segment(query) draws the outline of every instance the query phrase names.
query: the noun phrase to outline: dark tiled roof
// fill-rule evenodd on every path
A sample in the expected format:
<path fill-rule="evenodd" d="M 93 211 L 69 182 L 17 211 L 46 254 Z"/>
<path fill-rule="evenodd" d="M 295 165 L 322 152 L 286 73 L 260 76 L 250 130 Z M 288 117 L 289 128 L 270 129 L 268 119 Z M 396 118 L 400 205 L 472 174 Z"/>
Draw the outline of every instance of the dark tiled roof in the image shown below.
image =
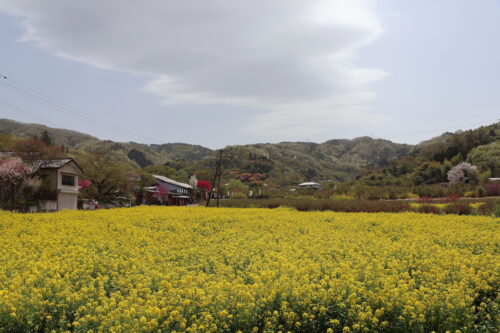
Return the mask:
<path fill-rule="evenodd" d="M 73 160 L 70 158 L 66 158 L 62 159 L 52 159 L 38 160 L 33 162 L 35 166 L 36 166 L 41 169 L 60 168 L 65 165 L 71 162 Z"/>
<path fill-rule="evenodd" d="M 73 162 L 79 170 L 83 172 L 82 168 L 76 163 L 76 161 L 71 158 L 53 158 L 51 159 L 42 159 L 32 160 L 31 163 L 36 167 L 42 169 L 49 169 L 60 168 L 67 164 L 71 162 Z M 12 152 L 2 151 L 0 151 L 0 159 L 3 158 L 8 157 L 15 156 L 16 153 Z"/>

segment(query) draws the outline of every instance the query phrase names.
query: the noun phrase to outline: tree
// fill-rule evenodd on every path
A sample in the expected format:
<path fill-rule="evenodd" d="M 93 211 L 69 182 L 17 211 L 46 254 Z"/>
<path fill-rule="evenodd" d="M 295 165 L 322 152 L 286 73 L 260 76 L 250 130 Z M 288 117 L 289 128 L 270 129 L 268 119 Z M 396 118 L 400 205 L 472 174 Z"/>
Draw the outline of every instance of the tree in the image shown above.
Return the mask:
<path fill-rule="evenodd" d="M 54 146 L 46 143 L 38 139 L 32 138 L 27 138 L 29 139 L 19 140 L 12 146 L 12 150 L 25 161 L 34 161 L 39 159 L 58 158 L 66 157 L 64 150 L 59 147 Z"/>
<path fill-rule="evenodd" d="M 210 192 L 211 188 L 209 181 L 205 180 L 199 180 L 198 179 L 196 188 L 194 192 L 197 199 L 203 198 L 206 199 L 208 198 L 208 193 Z"/>
<path fill-rule="evenodd" d="M 143 171 L 144 170 L 139 170 L 136 174 L 135 181 L 133 185 L 132 186 L 132 192 L 135 197 L 135 203 L 139 205 L 142 204 L 145 197 L 145 188 L 151 186 L 155 183 L 155 179 L 148 173 Z"/>
<path fill-rule="evenodd" d="M 149 173 L 151 174 L 164 176 L 170 178 L 174 177 L 176 173 L 175 169 L 168 166 L 162 165 L 150 165 L 143 168 L 144 171 Z"/>
<path fill-rule="evenodd" d="M 206 180 L 198 180 L 197 187 L 206 191 L 210 191 L 211 187 L 210 183 Z"/>
<path fill-rule="evenodd" d="M 488 169 L 492 172 L 492 177 L 500 177 L 500 141 L 496 141 L 486 145 L 479 146 L 470 151 L 469 155 L 467 157 L 467 161 L 477 166 L 483 171 Z"/>
<path fill-rule="evenodd" d="M 0 184 L 3 192 L 0 195 L 4 195 L 8 198 L 10 198 L 12 209 L 14 206 L 16 196 L 19 197 L 24 194 L 26 200 L 30 194 L 34 194 L 41 184 L 40 179 L 35 174 L 37 167 L 24 162 L 20 157 L 14 157 L 6 159 L 0 161 Z"/>
<path fill-rule="evenodd" d="M 161 185 L 157 185 L 155 188 L 155 191 L 153 195 L 161 204 L 166 203 L 168 203 L 169 193 L 170 193 L 168 188 L 166 185 L 162 184 Z"/>
<path fill-rule="evenodd" d="M 209 179 L 212 177 L 212 173 L 210 170 L 202 168 L 198 169 L 197 168 L 194 172 L 195 176 L 199 179 Z"/>
<path fill-rule="evenodd" d="M 52 145 L 54 144 L 53 140 L 50 136 L 47 130 L 44 130 L 41 135 L 40 140 L 44 142 L 48 145 Z"/>
<path fill-rule="evenodd" d="M 230 192 L 232 193 L 230 194 L 237 193 L 245 193 L 247 189 L 247 186 L 243 184 L 240 180 L 236 179 L 231 179 L 227 185 L 226 186 L 226 190 Z"/>
<path fill-rule="evenodd" d="M 13 137 L 7 134 L 0 133 L 0 151 L 11 151 L 13 146 L 15 145 L 16 141 Z"/>
<path fill-rule="evenodd" d="M 129 181 L 125 169 L 118 164 L 109 153 L 98 150 L 86 154 L 86 155 L 79 159 L 79 161 L 84 171 L 82 178 L 88 180 L 93 184 L 83 191 L 83 196 L 92 197 L 100 201 L 107 202 L 111 201 L 115 196 L 122 195 L 129 187 Z"/>
<path fill-rule="evenodd" d="M 433 184 L 441 182 L 446 180 L 446 173 L 442 173 L 445 170 L 439 162 L 424 162 L 419 166 L 415 169 L 411 176 L 415 185 L 429 184 Z"/>
<path fill-rule="evenodd" d="M 130 150 L 127 156 L 128 156 L 128 158 L 136 162 L 142 168 L 147 166 L 152 165 L 152 162 L 146 158 L 145 154 L 141 151 L 138 150 L 134 148 Z"/>
<path fill-rule="evenodd" d="M 466 162 L 462 162 L 451 169 L 447 174 L 448 179 L 450 184 L 464 184 L 468 181 L 474 179 L 477 173 L 478 169 L 477 167 Z"/>

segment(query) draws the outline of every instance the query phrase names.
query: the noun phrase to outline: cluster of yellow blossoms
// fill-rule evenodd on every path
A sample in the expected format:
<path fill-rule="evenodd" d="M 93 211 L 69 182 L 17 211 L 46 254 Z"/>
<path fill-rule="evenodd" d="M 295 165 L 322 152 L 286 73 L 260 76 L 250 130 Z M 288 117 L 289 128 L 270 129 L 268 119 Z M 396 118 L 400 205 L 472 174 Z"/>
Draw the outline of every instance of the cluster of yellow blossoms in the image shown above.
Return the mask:
<path fill-rule="evenodd" d="M 223 209 L 195 207 L 139 207 L 96 211 L 70 211 L 48 214 L 19 214 L 0 212 L 0 332 L 307 332 L 444 332 L 497 331 L 498 322 L 500 271 L 499 220 L 491 217 L 419 214 L 300 212 L 289 209 Z"/>

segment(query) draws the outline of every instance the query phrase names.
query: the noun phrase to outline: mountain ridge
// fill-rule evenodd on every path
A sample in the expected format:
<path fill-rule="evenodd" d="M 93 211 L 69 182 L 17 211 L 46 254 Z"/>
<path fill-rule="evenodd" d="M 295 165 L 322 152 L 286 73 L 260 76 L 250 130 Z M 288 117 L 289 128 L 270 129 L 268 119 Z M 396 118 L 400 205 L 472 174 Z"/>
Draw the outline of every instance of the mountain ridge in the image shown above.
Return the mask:
<path fill-rule="evenodd" d="M 456 140 L 461 134 L 447 132 L 415 145 L 396 143 L 389 140 L 364 136 L 351 139 L 331 139 L 321 143 L 284 141 L 279 143 L 260 143 L 241 145 L 230 145 L 225 147 L 224 169 L 228 174 L 249 173 L 262 174 L 265 179 L 274 180 L 276 184 L 286 185 L 308 180 L 353 180 L 361 174 L 369 174 L 405 158 L 429 160 L 441 158 L 451 153 L 447 151 L 441 151 Z M 110 140 L 101 140 L 96 137 L 76 131 L 52 128 L 41 124 L 28 124 L 6 119 L 0 119 L 0 132 L 17 137 L 40 137 L 43 131 L 47 131 L 55 144 L 69 147 L 73 156 L 96 150 L 103 150 L 111 153 L 117 161 L 133 168 L 142 168 L 152 165 L 162 165 L 184 171 L 183 175 L 202 171 L 206 175 L 214 170 L 217 158 L 216 150 L 198 145 L 183 143 L 144 144 L 133 142 L 117 142 Z M 484 147 L 475 152 L 476 160 L 484 160 Z M 494 135 L 498 124 L 489 125 L 489 139 L 491 142 L 491 130 Z M 481 138 L 471 149 L 482 144 Z M 492 146 L 485 148 L 491 151 Z M 485 163 L 492 163 L 488 159 Z"/>

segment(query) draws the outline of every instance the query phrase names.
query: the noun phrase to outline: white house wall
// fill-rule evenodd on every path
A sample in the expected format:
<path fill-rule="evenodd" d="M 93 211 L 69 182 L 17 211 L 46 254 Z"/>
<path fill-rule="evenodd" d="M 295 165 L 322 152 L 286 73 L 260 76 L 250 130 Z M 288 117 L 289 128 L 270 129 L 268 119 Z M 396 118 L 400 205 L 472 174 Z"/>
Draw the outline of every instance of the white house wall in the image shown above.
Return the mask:
<path fill-rule="evenodd" d="M 58 181 L 57 188 L 58 190 L 71 191 L 78 193 L 78 174 L 80 173 L 78 169 L 72 164 L 74 163 L 70 163 L 58 169 Z M 75 177 L 75 181 L 74 186 L 63 185 L 62 182 L 62 176 L 63 174 L 70 175 Z"/>

